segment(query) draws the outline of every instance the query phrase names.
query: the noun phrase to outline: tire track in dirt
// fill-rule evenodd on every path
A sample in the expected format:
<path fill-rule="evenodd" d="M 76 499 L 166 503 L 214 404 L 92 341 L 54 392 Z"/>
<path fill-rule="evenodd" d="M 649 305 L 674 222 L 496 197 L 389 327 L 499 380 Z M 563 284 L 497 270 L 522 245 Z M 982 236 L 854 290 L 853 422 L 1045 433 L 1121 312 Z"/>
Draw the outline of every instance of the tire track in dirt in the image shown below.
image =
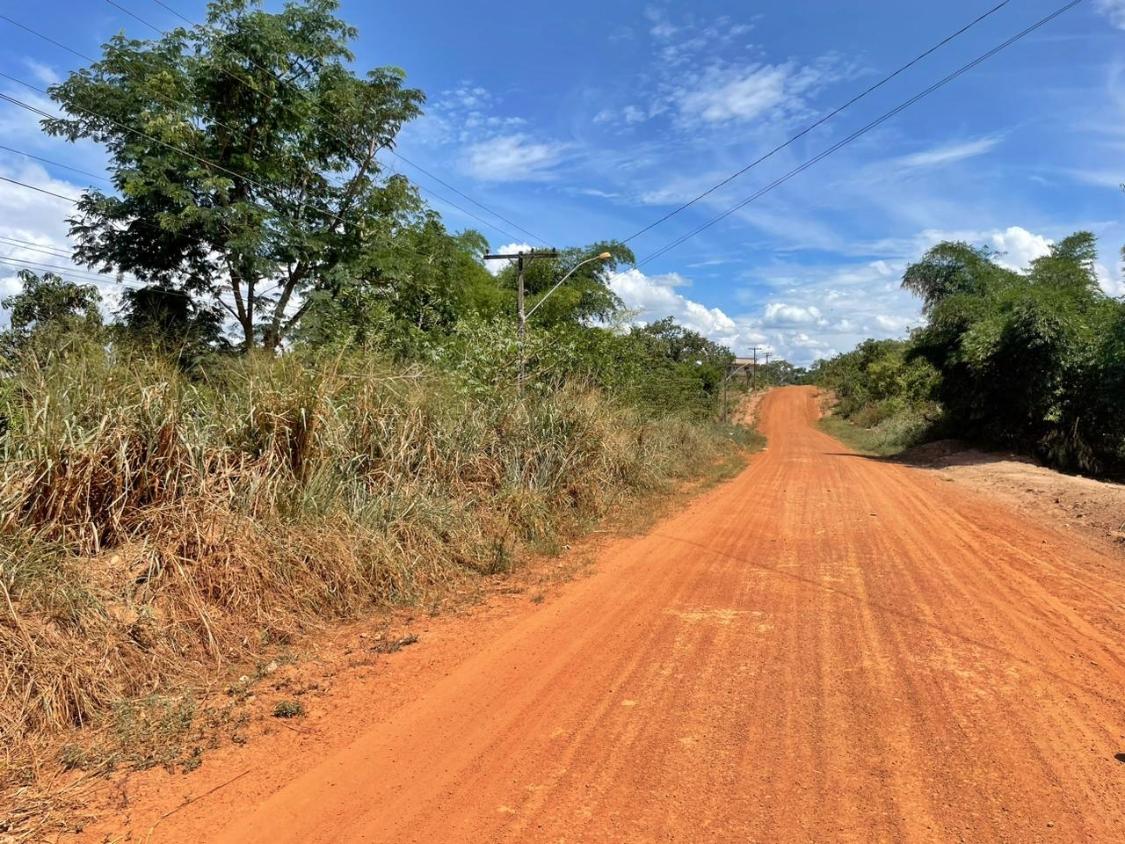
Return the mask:
<path fill-rule="evenodd" d="M 818 412 L 811 389 L 788 388 L 770 393 L 759 410 L 769 447 L 737 479 L 705 495 L 643 537 L 616 544 L 592 574 L 437 676 L 418 675 L 413 697 L 372 725 L 352 744 L 323 758 L 270 794 L 238 784 L 254 801 L 201 802 L 172 817 L 152 840 L 176 842 L 781 841 L 1115 840 L 1125 824 L 1125 768 L 1113 755 L 1125 752 L 1124 569 L 1122 561 L 921 471 L 855 455 L 813 426 Z"/>

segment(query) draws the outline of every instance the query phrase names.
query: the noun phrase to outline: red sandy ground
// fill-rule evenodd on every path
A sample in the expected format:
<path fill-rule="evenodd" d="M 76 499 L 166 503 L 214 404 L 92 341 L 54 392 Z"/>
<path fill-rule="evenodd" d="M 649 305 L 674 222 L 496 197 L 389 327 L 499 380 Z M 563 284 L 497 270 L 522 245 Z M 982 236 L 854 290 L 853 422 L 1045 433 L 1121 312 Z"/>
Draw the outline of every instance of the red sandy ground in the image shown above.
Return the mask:
<path fill-rule="evenodd" d="M 377 670 L 341 678 L 297 726 L 207 755 L 203 767 L 188 776 L 149 771 L 119 782 L 85 840 L 177 842 L 797 841 L 1112 841 L 1125 825 L 1125 715 L 1125 566 L 1107 545 L 1030 518 L 991 498 L 927 471 L 857 456 L 815 428 L 816 401 L 810 388 L 788 388 L 770 393 L 758 411 L 770 445 L 734 480 L 706 494 L 644 536 L 607 544 L 593 574 L 565 586 L 541 605 L 524 600 L 422 625 L 420 644 L 385 659 Z"/>

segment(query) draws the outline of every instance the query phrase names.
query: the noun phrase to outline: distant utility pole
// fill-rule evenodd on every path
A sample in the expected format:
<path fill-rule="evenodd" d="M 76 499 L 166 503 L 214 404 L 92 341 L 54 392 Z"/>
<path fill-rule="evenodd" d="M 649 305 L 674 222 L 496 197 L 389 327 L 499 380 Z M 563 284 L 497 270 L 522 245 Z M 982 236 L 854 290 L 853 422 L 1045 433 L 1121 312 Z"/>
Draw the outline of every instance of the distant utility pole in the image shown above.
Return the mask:
<path fill-rule="evenodd" d="M 757 358 L 757 354 L 760 347 L 755 345 L 752 349 L 753 360 L 751 374 L 751 392 L 756 388 Z"/>
<path fill-rule="evenodd" d="M 526 335 L 527 316 L 525 306 L 525 264 L 540 258 L 557 258 L 560 253 L 556 250 L 533 250 L 529 252 L 486 254 L 485 259 L 498 259 L 515 260 L 517 264 L 517 299 L 519 359 L 519 383 L 522 390 L 525 374 L 524 343 Z"/>
<path fill-rule="evenodd" d="M 772 353 L 765 351 L 765 367 L 768 369 L 770 358 Z M 768 371 L 767 376 L 768 378 Z"/>

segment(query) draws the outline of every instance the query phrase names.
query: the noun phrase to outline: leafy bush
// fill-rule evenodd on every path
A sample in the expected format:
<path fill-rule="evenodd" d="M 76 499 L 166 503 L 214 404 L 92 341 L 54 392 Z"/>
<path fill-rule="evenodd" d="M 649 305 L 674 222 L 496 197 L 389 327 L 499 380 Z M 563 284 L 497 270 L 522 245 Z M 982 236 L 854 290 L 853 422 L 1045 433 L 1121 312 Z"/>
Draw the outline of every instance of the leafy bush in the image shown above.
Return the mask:
<path fill-rule="evenodd" d="M 878 426 L 891 417 L 938 419 L 937 407 L 950 434 L 1031 452 L 1061 468 L 1098 472 L 1125 471 L 1125 303 L 1103 294 L 1096 280 L 1094 236 L 1082 231 L 1053 245 L 1049 254 L 1033 262 L 1026 272 L 1018 273 L 998 265 L 989 252 L 960 243 L 941 243 L 905 271 L 903 285 L 920 295 L 929 322 L 907 341 L 866 341 L 857 350 L 817 365 L 814 380 L 835 391 L 839 399 L 838 414 L 864 427 Z"/>

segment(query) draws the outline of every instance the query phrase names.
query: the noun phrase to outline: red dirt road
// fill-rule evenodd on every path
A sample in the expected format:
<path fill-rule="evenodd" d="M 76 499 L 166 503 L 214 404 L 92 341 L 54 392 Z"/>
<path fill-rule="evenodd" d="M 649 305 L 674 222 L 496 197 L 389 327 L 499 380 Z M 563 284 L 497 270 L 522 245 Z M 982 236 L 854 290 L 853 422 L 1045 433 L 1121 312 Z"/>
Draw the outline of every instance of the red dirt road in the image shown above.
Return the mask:
<path fill-rule="evenodd" d="M 253 804 L 186 813 L 155 832 L 153 841 L 287 842 L 678 841 L 1112 841 L 1125 835 L 1125 720 L 1125 565 L 1117 558 L 916 470 L 856 456 L 817 429 L 814 394 L 803 387 L 769 394 L 760 411 L 769 446 L 738 478 L 707 494 L 642 538 L 616 544 L 592 576 L 575 583 L 421 686 L 419 693 L 340 750 Z"/>

